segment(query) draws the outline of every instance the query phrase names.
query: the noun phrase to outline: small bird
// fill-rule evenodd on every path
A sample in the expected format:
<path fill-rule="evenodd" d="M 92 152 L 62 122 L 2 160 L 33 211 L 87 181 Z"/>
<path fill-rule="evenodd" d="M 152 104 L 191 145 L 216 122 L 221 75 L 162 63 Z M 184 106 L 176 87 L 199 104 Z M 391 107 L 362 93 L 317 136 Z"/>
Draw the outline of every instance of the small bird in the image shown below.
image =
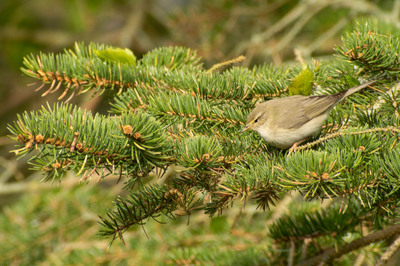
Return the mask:
<path fill-rule="evenodd" d="M 251 129 L 259 133 L 264 138 L 266 142 L 275 147 L 282 149 L 287 149 L 315 135 L 319 132 L 328 116 L 331 109 L 339 102 L 346 97 L 374 83 L 376 81 L 370 81 L 336 94 L 330 95 L 325 95 L 305 96 L 297 95 L 284 98 L 278 98 L 264 102 L 255 107 L 249 115 L 245 126 L 241 132 L 244 132 Z"/>

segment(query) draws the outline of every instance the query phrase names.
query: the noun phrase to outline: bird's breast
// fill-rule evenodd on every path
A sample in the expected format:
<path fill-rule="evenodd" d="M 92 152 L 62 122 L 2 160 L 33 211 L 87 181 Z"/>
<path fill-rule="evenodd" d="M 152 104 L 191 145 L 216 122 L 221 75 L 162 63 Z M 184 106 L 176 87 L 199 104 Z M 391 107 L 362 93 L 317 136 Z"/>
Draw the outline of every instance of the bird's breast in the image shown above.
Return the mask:
<path fill-rule="evenodd" d="M 327 113 L 322 115 L 314 118 L 309 121 L 301 126 L 297 128 L 288 129 L 276 127 L 277 128 L 272 128 L 271 125 L 263 125 L 265 126 L 256 130 L 260 135 L 268 143 L 278 148 L 285 149 L 289 148 L 295 143 L 313 136 L 319 132 L 324 122 L 327 117 Z"/>

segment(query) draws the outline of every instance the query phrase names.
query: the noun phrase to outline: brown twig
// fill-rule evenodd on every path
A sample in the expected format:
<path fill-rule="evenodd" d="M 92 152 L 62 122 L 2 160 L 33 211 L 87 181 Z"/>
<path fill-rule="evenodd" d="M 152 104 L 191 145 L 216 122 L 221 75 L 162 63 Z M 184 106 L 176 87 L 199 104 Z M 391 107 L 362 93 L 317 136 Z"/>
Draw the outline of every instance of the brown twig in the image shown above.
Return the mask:
<path fill-rule="evenodd" d="M 400 233 L 400 224 L 395 224 L 385 229 L 379 230 L 364 237 L 355 240 L 349 243 L 339 247 L 327 249 L 323 253 L 303 262 L 297 265 L 313 265 L 330 264 L 335 258 L 339 258 L 343 255 L 366 246 L 372 243 L 387 239 L 391 237 Z"/>
<path fill-rule="evenodd" d="M 339 131 L 325 136 L 318 139 L 317 140 L 295 148 L 294 152 L 300 151 L 301 150 L 310 149 L 310 148 L 328 140 L 334 138 L 339 137 L 345 135 L 358 135 L 371 133 L 380 132 L 386 132 L 390 131 L 400 133 L 400 128 L 399 128 L 392 126 L 388 126 L 390 127 L 382 128 L 375 128 L 354 132 L 345 132 Z"/>
<path fill-rule="evenodd" d="M 387 263 L 391 257 L 395 254 L 395 252 L 399 250 L 400 246 L 400 235 L 385 252 L 381 257 L 377 263 L 376 266 L 382 266 L 387 265 Z"/>

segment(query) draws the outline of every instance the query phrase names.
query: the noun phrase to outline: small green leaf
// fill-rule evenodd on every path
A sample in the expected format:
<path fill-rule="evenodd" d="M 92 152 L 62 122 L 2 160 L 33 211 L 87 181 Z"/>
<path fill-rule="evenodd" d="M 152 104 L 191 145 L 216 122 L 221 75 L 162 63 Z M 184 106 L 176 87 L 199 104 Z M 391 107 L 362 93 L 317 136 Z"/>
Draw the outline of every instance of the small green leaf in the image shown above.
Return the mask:
<path fill-rule="evenodd" d="M 210 224 L 210 230 L 211 230 L 213 234 L 220 234 L 229 232 L 230 226 L 225 216 L 218 216 L 220 217 L 215 217 L 211 219 Z"/>
<path fill-rule="evenodd" d="M 104 50 L 98 50 L 94 49 L 94 53 L 101 59 L 105 61 L 118 62 L 122 63 L 123 64 L 128 64 L 132 66 L 136 66 L 136 58 L 132 51 L 131 50 L 127 48 L 123 49 L 119 48 L 107 48 Z"/>
<path fill-rule="evenodd" d="M 303 70 L 293 79 L 292 83 L 288 86 L 289 95 L 302 95 L 306 96 L 311 95 L 312 91 L 313 84 L 314 78 L 314 74 L 306 65 Z"/>
<path fill-rule="evenodd" d="M 357 78 L 356 78 L 351 75 L 344 75 L 344 78 L 346 82 L 349 87 L 354 87 L 360 85 L 360 83 Z"/>

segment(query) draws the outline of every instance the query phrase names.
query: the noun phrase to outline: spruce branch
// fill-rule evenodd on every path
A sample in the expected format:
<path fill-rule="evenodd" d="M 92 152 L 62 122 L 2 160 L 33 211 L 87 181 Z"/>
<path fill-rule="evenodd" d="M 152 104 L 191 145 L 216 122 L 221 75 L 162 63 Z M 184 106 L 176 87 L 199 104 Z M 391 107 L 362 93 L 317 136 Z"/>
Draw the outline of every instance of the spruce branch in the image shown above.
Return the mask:
<path fill-rule="evenodd" d="M 353 32 L 346 35 L 343 39 L 343 45 L 336 48 L 336 50 L 341 58 L 352 62 L 360 67 L 360 71 L 374 75 L 380 74 L 389 75 L 396 80 L 400 71 L 399 65 L 400 61 L 397 52 L 400 48 L 399 36 L 386 34 L 394 30 L 392 25 L 385 23 L 378 23 L 372 20 L 367 20 L 365 21 L 358 21 Z"/>
<path fill-rule="evenodd" d="M 53 108 L 43 108 L 38 112 L 24 113 L 13 126 L 8 126 L 13 139 L 21 143 L 22 148 L 13 151 L 22 157 L 36 149 L 40 149 L 39 153 L 30 158 L 36 169 L 46 172 L 46 179 L 60 178 L 68 171 L 77 171 L 78 175 L 83 173 L 83 179 L 89 169 L 95 170 L 100 168 L 109 170 L 114 174 L 127 174 L 148 172 L 155 166 L 163 167 L 169 164 L 168 147 L 167 136 L 163 134 L 160 125 L 152 118 L 144 113 L 126 113 L 119 117 L 113 116 L 106 117 L 98 115 L 94 116 L 90 113 L 68 104 L 64 105 L 55 104 Z"/>
<path fill-rule="evenodd" d="M 278 193 L 280 192 L 280 188 L 275 183 L 275 177 L 274 170 L 271 166 L 272 162 L 268 163 L 261 156 L 254 158 L 247 156 L 241 160 L 252 166 L 248 168 L 246 165 L 234 165 L 234 173 L 227 173 L 226 180 L 218 185 L 218 189 L 213 192 L 212 197 L 212 201 L 206 205 L 205 210 L 208 215 L 212 216 L 217 213 L 221 213 L 223 209 L 229 207 L 237 199 L 241 199 L 245 207 L 246 201 L 253 199 L 258 203 L 258 208 L 265 210 L 270 208 L 270 205 L 275 205 L 275 201 L 279 199 Z"/>
<path fill-rule="evenodd" d="M 166 187 L 154 186 L 146 186 L 136 193 L 130 195 L 130 197 L 126 199 L 119 197 L 115 203 L 115 208 L 107 213 L 108 219 L 100 217 L 104 229 L 100 233 L 105 236 L 112 236 L 114 241 L 119 236 L 122 240 L 122 234 L 133 225 L 142 224 L 142 221 L 149 218 L 155 218 L 159 216 L 161 211 L 173 219 L 172 211 L 176 208 L 174 201 L 166 198 L 168 191 Z"/>
<path fill-rule="evenodd" d="M 22 72 L 29 76 L 37 79 L 43 83 L 37 90 L 41 90 L 45 84 L 49 84 L 49 88 L 41 96 L 56 92 L 62 85 L 66 88 L 59 98 L 61 101 L 70 91 L 71 94 L 67 101 L 76 95 L 87 92 L 92 90 L 96 93 L 101 93 L 107 90 L 117 90 L 117 95 L 128 88 L 133 88 L 137 83 L 149 81 L 153 83 L 164 79 L 165 72 L 174 71 L 178 71 L 183 68 L 188 67 L 193 70 L 199 68 L 199 59 L 193 50 L 178 47 L 174 48 L 168 47 L 157 49 L 147 55 L 136 65 L 128 64 L 117 56 L 111 60 L 106 60 L 98 56 L 99 51 L 116 50 L 116 48 L 92 43 L 86 46 L 82 43 L 76 43 L 73 50 L 65 50 L 64 54 L 60 54 L 56 55 L 52 54 L 46 55 L 41 53 L 37 56 L 30 55 L 24 58 L 24 68 L 21 68 Z"/>
<path fill-rule="evenodd" d="M 320 265 L 321 263 L 326 264 L 332 263 L 333 260 L 353 251 L 359 249 L 368 245 L 374 243 L 387 239 L 400 233 L 400 227 L 399 223 L 394 225 L 390 226 L 385 229 L 379 230 L 370 234 L 366 236 L 355 240 L 349 243 L 342 246 L 337 247 L 328 249 L 323 252 L 319 255 L 307 260 L 300 263 L 299 265 Z"/>
<path fill-rule="evenodd" d="M 315 141 L 299 146 L 294 149 L 294 151 L 298 151 L 305 150 L 312 148 L 312 147 L 320 144 L 326 142 L 326 141 L 334 138 L 338 138 L 347 135 L 357 135 L 368 134 L 378 132 L 385 132 L 400 133 L 400 129 L 396 127 L 390 126 L 389 126 L 385 128 L 375 128 L 358 131 L 349 131 L 351 132 L 341 131 L 335 132 L 320 138 Z M 360 149 L 364 148 L 360 146 Z"/>
<path fill-rule="evenodd" d="M 24 67 L 22 71 L 27 75 L 39 80 L 42 84 L 37 90 L 43 89 L 45 85 L 49 86 L 42 96 L 58 91 L 61 87 L 65 87 L 59 99 L 63 99 L 70 92 L 69 100 L 76 95 L 93 91 L 100 94 L 106 90 L 115 90 L 115 95 L 120 95 L 117 110 L 121 109 L 121 104 L 135 108 L 130 101 L 137 102 L 138 93 L 143 100 L 137 106 L 145 107 L 146 103 L 144 95 L 149 94 L 153 96 L 159 93 L 168 91 L 183 94 L 189 94 L 205 99 L 216 99 L 220 102 L 230 102 L 234 100 L 241 105 L 245 104 L 244 100 L 250 98 L 254 99 L 279 94 L 284 90 L 287 78 L 287 71 L 273 66 L 257 68 L 253 71 L 236 67 L 220 73 L 210 74 L 200 68 L 199 59 L 192 50 L 179 47 L 173 48 L 172 47 L 156 49 L 146 55 L 133 66 L 122 61 L 114 60 L 105 60 L 96 56 L 96 51 L 106 51 L 112 47 L 90 43 L 87 47 L 83 43 L 75 44 L 74 50 L 67 50 L 62 54 L 52 55 L 40 54 L 36 57 L 32 55 L 28 56 L 24 59 Z M 129 97 L 120 93 L 135 88 L 135 94 Z"/>
<path fill-rule="evenodd" d="M 82 44 L 75 43 L 75 50 L 66 50 L 64 54 L 57 55 L 49 54 L 51 55 L 40 54 L 36 57 L 31 55 L 24 58 L 24 64 L 25 68 L 21 68 L 22 72 L 29 76 L 36 78 L 43 83 L 36 91 L 43 89 L 45 84 L 49 84 L 49 88 L 41 96 L 58 91 L 63 85 L 65 88 L 59 99 L 60 100 L 66 96 L 68 92 L 72 91 L 70 97 L 66 100 L 69 101 L 76 94 L 80 94 L 95 89 L 95 92 L 100 92 L 107 88 L 117 88 L 117 90 L 122 90 L 133 85 L 128 82 L 124 82 L 119 78 L 124 73 L 129 73 L 130 66 L 122 66 L 117 63 L 110 63 L 114 69 L 113 71 L 104 64 L 102 60 L 94 55 L 93 49 L 101 49 L 101 45 L 92 44 L 86 47 Z"/>
<path fill-rule="evenodd" d="M 163 121 L 167 121 L 170 123 L 181 123 L 196 128 L 201 126 L 209 128 L 218 128 L 226 130 L 232 127 L 238 132 L 243 125 L 244 127 L 244 120 L 248 112 L 240 108 L 235 108 L 227 104 L 221 104 L 217 106 L 211 104 L 206 100 L 188 95 L 181 96 L 176 94 L 166 96 L 171 100 L 169 102 L 165 102 L 161 96 L 150 100 L 148 108 L 149 112 Z"/>
<path fill-rule="evenodd" d="M 299 213 L 295 216 L 291 215 L 285 215 L 280 218 L 270 226 L 269 233 L 276 243 L 291 241 L 301 242 L 306 239 L 315 239 L 324 236 L 330 235 L 339 238 L 355 228 L 359 224 L 363 221 L 368 219 L 368 216 L 364 215 L 363 210 L 358 205 L 351 202 L 345 212 L 341 211 L 341 205 L 336 203 L 330 206 L 326 209 L 322 209 L 318 211 L 312 212 Z"/>
<path fill-rule="evenodd" d="M 190 215 L 193 210 L 197 210 L 202 203 L 203 198 L 198 196 L 198 191 L 193 188 L 186 188 L 183 190 L 167 185 L 148 185 L 131 194 L 126 198 L 119 197 L 115 203 L 113 209 L 108 211 L 107 218 L 100 217 L 103 228 L 100 232 L 102 236 L 112 237 L 112 242 L 118 237 L 123 239 L 123 233 L 131 227 L 135 225 L 143 225 L 149 218 L 156 220 L 161 214 L 171 219 L 175 219 L 175 213 L 179 210 L 183 211 L 185 215 Z"/>

